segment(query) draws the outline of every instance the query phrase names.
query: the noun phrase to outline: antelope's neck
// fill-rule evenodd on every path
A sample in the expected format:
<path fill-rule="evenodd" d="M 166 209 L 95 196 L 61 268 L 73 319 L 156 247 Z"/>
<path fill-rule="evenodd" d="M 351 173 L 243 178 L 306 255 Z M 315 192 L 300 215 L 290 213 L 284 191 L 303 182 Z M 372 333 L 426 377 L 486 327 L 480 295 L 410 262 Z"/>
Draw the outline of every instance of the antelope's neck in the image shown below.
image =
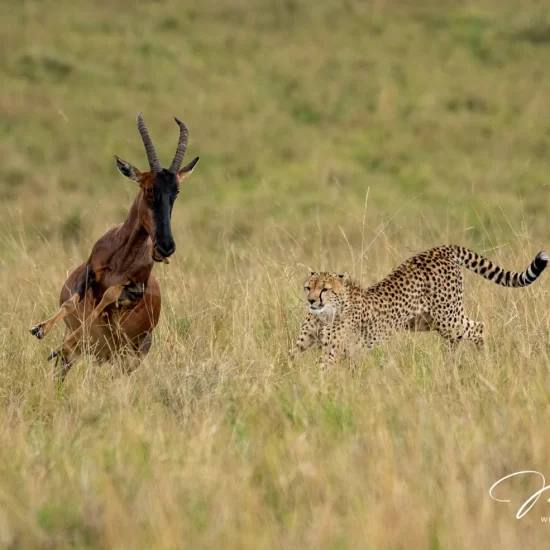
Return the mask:
<path fill-rule="evenodd" d="M 125 221 L 118 229 L 115 241 L 115 253 L 112 258 L 116 270 L 121 273 L 127 271 L 130 275 L 137 271 L 142 274 L 138 277 L 146 281 L 153 267 L 152 252 L 152 243 L 146 230 L 143 226 L 140 220 L 140 208 L 144 208 L 141 192 L 132 205 Z"/>

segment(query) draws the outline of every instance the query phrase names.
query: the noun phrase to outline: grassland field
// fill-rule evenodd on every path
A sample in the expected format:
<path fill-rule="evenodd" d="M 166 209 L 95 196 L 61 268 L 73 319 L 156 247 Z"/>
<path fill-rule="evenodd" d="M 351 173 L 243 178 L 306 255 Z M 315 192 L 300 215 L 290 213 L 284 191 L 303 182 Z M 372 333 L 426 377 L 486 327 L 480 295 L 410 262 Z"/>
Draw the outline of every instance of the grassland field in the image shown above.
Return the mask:
<path fill-rule="evenodd" d="M 466 273 L 467 314 L 487 324 L 487 350 L 481 354 L 468 344 L 452 355 L 435 334 L 401 334 L 384 346 L 360 357 L 354 373 L 344 363 L 326 375 L 319 372 L 314 351 L 290 367 L 287 354 L 305 312 L 302 290 L 306 267 L 349 272 L 367 286 L 418 251 L 449 242 L 470 247 L 509 269 L 524 269 L 540 249 L 550 251 L 550 3 L 532 0 L 334 0 L 72 1 L 4 0 L 0 27 L 0 548 L 446 549 L 539 549 L 548 548 L 550 505 L 544 497 L 519 521 L 516 510 L 541 485 L 536 478 L 510 480 L 501 493 L 509 504 L 490 499 L 490 485 L 509 473 L 533 469 L 550 477 L 550 273 L 528 289 L 505 289 Z M 172 219 L 178 249 L 170 265 L 154 267 L 163 291 L 163 310 L 150 355 L 136 374 L 124 376 L 117 368 L 80 360 L 61 389 L 55 385 L 46 355 L 62 338 L 61 326 L 40 343 L 29 336 L 27 327 L 55 311 L 61 284 L 106 229 L 123 220 L 137 189 L 115 169 L 114 153 L 143 169 L 147 160 L 134 121 L 142 110 L 162 162 L 170 162 L 178 135 L 172 116 L 185 120 L 191 134 L 186 158 L 202 157 L 177 200 Z"/>

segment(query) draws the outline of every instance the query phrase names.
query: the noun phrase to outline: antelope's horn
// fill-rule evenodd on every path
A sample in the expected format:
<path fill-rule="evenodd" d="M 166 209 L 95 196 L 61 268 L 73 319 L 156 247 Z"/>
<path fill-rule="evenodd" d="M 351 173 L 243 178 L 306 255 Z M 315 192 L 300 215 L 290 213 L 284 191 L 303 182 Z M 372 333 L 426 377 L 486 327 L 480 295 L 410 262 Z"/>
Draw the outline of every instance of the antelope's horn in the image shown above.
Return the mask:
<path fill-rule="evenodd" d="M 150 168 L 154 172 L 161 172 L 162 168 L 159 160 L 157 156 L 150 136 L 144 121 L 143 122 L 142 113 L 140 112 L 137 117 L 137 124 L 146 152 Z"/>
<path fill-rule="evenodd" d="M 176 152 L 173 160 L 170 166 L 169 171 L 175 174 L 179 171 L 187 147 L 188 141 L 188 130 L 185 124 L 176 118 L 174 119 L 180 128 L 180 133 L 179 140 Z"/>

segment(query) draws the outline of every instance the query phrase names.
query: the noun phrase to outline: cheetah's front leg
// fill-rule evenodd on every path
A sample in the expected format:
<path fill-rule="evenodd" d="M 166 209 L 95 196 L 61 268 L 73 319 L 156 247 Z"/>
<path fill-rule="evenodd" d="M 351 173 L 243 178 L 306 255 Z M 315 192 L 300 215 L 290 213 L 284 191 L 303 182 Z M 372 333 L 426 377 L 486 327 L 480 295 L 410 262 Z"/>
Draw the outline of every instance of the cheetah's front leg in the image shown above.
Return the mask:
<path fill-rule="evenodd" d="M 319 319 L 314 315 L 310 313 L 301 327 L 298 339 L 295 345 L 290 352 L 290 358 L 292 362 L 299 353 L 303 353 L 314 344 L 320 344 L 320 329 L 321 327 Z"/>
<path fill-rule="evenodd" d="M 348 340 L 351 329 L 350 323 L 345 320 L 328 325 L 322 328 L 320 337 L 322 349 L 320 365 L 323 370 L 328 370 L 332 368 L 336 362 L 348 352 L 349 343 Z"/>

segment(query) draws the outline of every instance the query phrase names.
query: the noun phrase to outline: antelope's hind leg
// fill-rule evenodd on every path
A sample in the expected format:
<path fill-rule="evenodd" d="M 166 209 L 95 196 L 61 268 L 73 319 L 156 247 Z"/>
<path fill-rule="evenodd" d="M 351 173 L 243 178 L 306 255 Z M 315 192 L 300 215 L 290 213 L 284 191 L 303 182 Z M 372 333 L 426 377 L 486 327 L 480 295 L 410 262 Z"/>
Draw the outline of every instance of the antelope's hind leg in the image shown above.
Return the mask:
<path fill-rule="evenodd" d="M 129 375 L 135 371 L 139 367 L 141 363 L 148 353 L 150 348 L 152 344 L 152 331 L 147 333 L 143 339 L 139 344 L 137 349 L 126 357 L 123 364 L 123 370 L 125 374 Z"/>

